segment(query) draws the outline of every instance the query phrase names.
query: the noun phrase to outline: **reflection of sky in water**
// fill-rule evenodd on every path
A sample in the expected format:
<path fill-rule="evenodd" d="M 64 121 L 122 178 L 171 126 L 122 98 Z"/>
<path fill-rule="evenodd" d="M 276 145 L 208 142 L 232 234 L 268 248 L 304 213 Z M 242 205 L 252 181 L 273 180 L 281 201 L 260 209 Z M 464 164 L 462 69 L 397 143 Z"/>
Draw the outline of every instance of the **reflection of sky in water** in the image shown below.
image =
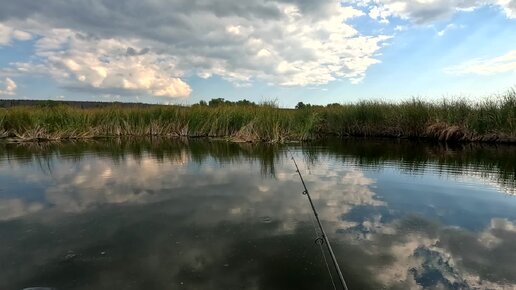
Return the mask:
<path fill-rule="evenodd" d="M 385 208 L 373 207 L 358 207 L 354 209 L 360 213 L 355 218 L 364 218 L 376 212 L 381 213 L 383 222 L 388 222 L 408 214 L 417 214 L 440 222 L 449 225 L 453 225 L 475 231 L 480 230 L 488 226 L 493 218 L 502 217 L 516 220 L 516 199 L 499 192 L 495 185 L 487 184 L 476 178 L 456 178 L 452 176 L 440 176 L 435 174 L 415 175 L 400 174 L 396 168 L 389 166 L 380 171 L 366 171 L 365 175 L 376 181 L 375 191 L 378 197 L 385 201 L 389 206 Z"/>
<path fill-rule="evenodd" d="M 265 175 L 260 155 L 244 157 L 237 147 L 227 160 L 219 156 L 220 152 L 206 144 L 201 158 L 191 152 L 187 146 L 160 159 L 149 153 L 131 154 L 116 158 L 90 152 L 21 160 L 14 158 L 0 160 L 0 268 L 0 289 L 17 289 L 34 286 L 52 286 L 65 289 L 331 289 L 319 249 L 315 246 L 310 207 L 301 193 L 301 186 L 290 161 L 284 154 L 275 154 L 274 175 Z M 343 269 L 352 289 L 516 289 L 516 198 L 503 194 L 486 174 L 452 174 L 453 170 L 434 170 L 431 163 L 415 174 L 392 162 L 373 169 L 353 164 L 353 155 L 346 157 L 349 162 L 333 156 L 331 150 L 321 152 L 312 164 L 299 150 L 295 153 Z"/>

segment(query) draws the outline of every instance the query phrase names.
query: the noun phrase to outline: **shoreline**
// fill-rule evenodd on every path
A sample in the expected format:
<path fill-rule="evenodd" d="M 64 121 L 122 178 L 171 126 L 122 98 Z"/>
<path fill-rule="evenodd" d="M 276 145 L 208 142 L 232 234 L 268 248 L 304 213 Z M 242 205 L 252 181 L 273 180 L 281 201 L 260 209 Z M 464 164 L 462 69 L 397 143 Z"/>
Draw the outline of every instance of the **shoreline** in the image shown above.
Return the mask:
<path fill-rule="evenodd" d="M 0 138 L 18 141 L 35 141 L 139 136 L 184 137 L 193 138 L 202 137 L 219 138 L 236 142 L 252 142 L 279 143 L 316 140 L 332 137 L 379 137 L 413 139 L 425 139 L 446 142 L 516 143 L 516 91 L 510 91 L 505 95 L 473 103 L 462 100 L 455 101 L 429 102 L 415 99 L 398 103 L 391 103 L 379 101 L 364 101 L 353 104 L 330 104 L 326 106 L 310 106 L 294 109 L 279 108 L 274 104 L 243 104 L 233 103 L 209 106 L 200 104 L 189 106 L 170 105 L 138 106 L 110 106 L 90 108 L 80 108 L 66 105 L 22 106 L 0 108 Z"/>
<path fill-rule="evenodd" d="M 270 144 L 280 144 L 310 142 L 315 142 L 330 139 L 338 139 L 342 140 L 353 139 L 376 140 L 404 140 L 421 141 L 436 142 L 458 144 L 503 144 L 516 145 L 516 136 L 510 136 L 502 134 L 498 134 L 477 135 L 465 132 L 457 128 L 452 127 L 446 128 L 439 131 L 433 130 L 430 135 L 416 136 L 399 136 L 384 134 L 358 135 L 345 135 L 341 136 L 333 134 L 318 134 L 317 137 L 306 139 L 291 139 L 287 138 L 280 140 L 266 140 L 243 138 L 235 136 L 210 136 L 188 135 L 169 134 L 161 135 L 156 134 L 152 135 L 138 135 L 134 134 L 120 135 L 99 135 L 97 136 L 89 135 L 58 137 L 31 137 L 27 138 L 13 136 L 11 137 L 0 137 L 0 142 L 9 143 L 31 143 L 58 142 L 96 140 L 121 138 L 125 139 L 132 138 L 136 139 L 143 138 L 200 139 L 204 139 L 216 141 L 225 141 L 235 143 Z"/>

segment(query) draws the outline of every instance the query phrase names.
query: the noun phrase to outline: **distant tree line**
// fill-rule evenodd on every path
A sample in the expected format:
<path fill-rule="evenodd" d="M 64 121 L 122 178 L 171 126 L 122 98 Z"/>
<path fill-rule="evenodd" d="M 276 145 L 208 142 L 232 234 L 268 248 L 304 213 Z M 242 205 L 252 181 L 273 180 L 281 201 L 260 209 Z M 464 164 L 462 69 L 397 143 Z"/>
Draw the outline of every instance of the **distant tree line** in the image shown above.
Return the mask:
<path fill-rule="evenodd" d="M 201 106 L 216 107 L 224 105 L 225 106 L 257 106 L 257 104 L 256 103 L 245 99 L 236 101 L 232 101 L 226 100 L 223 98 L 214 98 L 207 102 L 203 100 L 201 100 L 198 104 L 194 104 L 194 106 Z"/>
<path fill-rule="evenodd" d="M 64 105 L 82 108 L 95 108 L 111 106 L 128 107 L 143 107 L 156 106 L 156 104 L 136 103 L 112 102 L 88 101 L 68 101 L 46 100 L 0 100 L 0 108 L 6 108 L 20 106 L 54 107 L 55 106 Z M 191 106 L 204 106 L 208 107 L 231 106 L 264 106 L 277 107 L 277 103 L 275 101 L 259 103 L 259 104 L 245 99 L 234 101 L 227 100 L 223 98 L 214 98 L 208 101 L 202 100 Z M 298 102 L 294 109 L 305 109 L 329 107 L 337 107 L 342 105 L 335 103 L 329 104 L 325 106 L 317 105 L 313 105 L 308 103 Z"/>
<path fill-rule="evenodd" d="M 296 106 L 295 105 L 295 109 L 302 109 L 319 108 L 323 108 L 326 106 L 318 105 L 306 104 L 302 102 L 298 102 Z M 329 103 L 331 104 L 327 104 L 326 107 L 338 107 L 343 105 L 336 103 Z"/>
<path fill-rule="evenodd" d="M 213 98 L 209 102 L 202 100 L 198 103 L 192 106 L 206 106 L 210 107 L 227 106 L 257 106 L 261 105 L 246 99 L 235 101 L 230 101 L 223 98 Z M 308 103 L 298 102 L 294 109 L 305 109 L 316 108 L 333 107 L 337 107 L 342 105 L 337 103 L 332 103 L 325 106 L 319 105 L 313 105 Z M 266 105 L 270 105 L 275 106 L 275 105 L 270 103 L 266 103 Z M 263 105 L 265 104 L 260 104 Z"/>
<path fill-rule="evenodd" d="M 152 104 L 140 103 L 109 102 L 95 101 L 73 101 L 51 100 L 35 100 L 13 99 L 0 99 L 0 108 L 6 108 L 22 106 L 39 107 L 54 107 L 63 105 L 80 108 L 98 108 L 111 106 L 126 107 L 145 107 L 156 106 Z"/>

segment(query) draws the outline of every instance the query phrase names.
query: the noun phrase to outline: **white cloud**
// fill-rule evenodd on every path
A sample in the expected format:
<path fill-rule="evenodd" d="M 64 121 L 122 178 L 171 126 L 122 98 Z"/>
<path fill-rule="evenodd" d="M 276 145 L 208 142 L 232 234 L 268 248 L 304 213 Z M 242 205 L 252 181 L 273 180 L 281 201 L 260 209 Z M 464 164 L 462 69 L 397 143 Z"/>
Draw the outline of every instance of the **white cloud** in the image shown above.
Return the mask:
<path fill-rule="evenodd" d="M 504 10 L 507 17 L 512 19 L 516 18 L 516 0 L 497 0 L 496 3 L 501 6 Z"/>
<path fill-rule="evenodd" d="M 516 0 L 414 0 L 348 0 L 344 2 L 357 4 L 360 7 L 365 7 L 369 11 L 368 15 L 372 18 L 382 23 L 388 23 L 391 17 L 395 17 L 407 20 L 417 24 L 428 24 L 434 21 L 448 19 L 455 13 L 459 11 L 472 11 L 482 6 L 491 5 L 497 6 L 503 9 L 508 18 L 516 18 Z"/>
<path fill-rule="evenodd" d="M 205 79 L 217 75 L 237 85 L 248 85 L 257 80 L 284 86 L 300 86 L 324 84 L 337 79 L 348 79 L 353 83 L 358 83 L 364 78 L 369 67 L 380 62 L 376 56 L 382 45 L 390 37 L 383 35 L 362 35 L 347 22 L 352 18 L 364 15 L 363 11 L 350 7 L 342 6 L 338 0 L 313 1 L 289 0 L 259 2 L 253 1 L 225 1 L 200 5 L 195 1 L 176 0 L 171 2 L 158 0 L 151 3 L 137 1 L 124 1 L 124 9 L 118 10 L 116 22 L 105 23 L 104 11 L 115 11 L 111 3 L 97 1 L 87 9 L 80 3 L 52 1 L 38 8 L 38 13 L 34 14 L 21 4 L 9 3 L 10 17 L 9 25 L 37 35 L 36 53 L 40 62 L 14 64 L 17 73 L 50 73 L 62 86 L 97 91 L 143 94 L 158 96 L 186 96 L 192 91 L 184 79 L 194 74 Z M 148 11 L 138 20 L 132 16 L 142 10 Z M 127 54 L 129 48 L 134 52 L 146 52 L 141 54 Z"/>
<path fill-rule="evenodd" d="M 20 30 L 15 29 L 9 26 L 5 25 L 0 22 L 0 46 L 8 45 L 11 44 L 12 40 L 15 40 L 24 41 L 32 39 L 32 35 L 26 31 Z"/>
<path fill-rule="evenodd" d="M 340 78 L 348 78 L 353 82 L 357 82 L 363 79 L 369 66 L 379 62 L 373 55 L 380 49 L 380 43 L 388 39 L 388 36 L 374 36 L 368 37 L 360 35 L 354 28 L 344 22 L 350 18 L 363 15 L 361 11 L 352 8 L 335 5 L 332 10 L 328 10 L 324 17 L 314 19 L 303 13 L 296 5 L 279 5 L 282 16 L 280 21 L 271 21 L 268 26 L 260 27 L 253 22 L 244 21 L 238 25 L 232 25 L 225 28 L 231 38 L 240 37 L 242 42 L 237 55 L 249 56 L 239 62 L 237 67 L 230 62 L 217 60 L 207 60 L 214 64 L 200 70 L 198 74 L 202 77 L 217 75 L 236 83 L 247 82 L 258 79 L 271 83 L 287 86 L 302 86 L 327 83 Z M 276 33 L 281 33 L 281 39 L 275 39 L 270 36 Z"/>
<path fill-rule="evenodd" d="M 394 30 L 400 32 L 405 31 L 407 30 L 407 26 L 398 25 L 396 26 L 395 26 Z"/>
<path fill-rule="evenodd" d="M 501 56 L 493 58 L 483 59 L 475 59 L 456 66 L 449 67 L 445 69 L 446 73 L 458 75 L 472 74 L 483 75 L 492 75 L 500 73 L 512 72 L 516 72 L 516 50 L 513 50 Z"/>
<path fill-rule="evenodd" d="M 14 92 L 16 90 L 17 86 L 15 82 L 11 79 L 10 78 L 6 78 L 5 82 L 6 84 L 6 91 L 10 92 Z"/>
<path fill-rule="evenodd" d="M 17 88 L 17 84 L 11 79 L 10 78 L 6 78 L 4 82 L 5 89 L 4 90 L 0 90 L 0 95 L 14 95 Z"/>
<path fill-rule="evenodd" d="M 36 42 L 36 55 L 46 60 L 43 67 L 29 63 L 19 63 L 15 65 L 19 72 L 26 71 L 37 73 L 48 73 L 64 86 L 78 89 L 97 90 L 109 93 L 117 93 L 144 94 L 163 97 L 184 97 L 189 95 L 191 91 L 190 86 L 180 79 L 182 72 L 176 69 L 176 62 L 173 57 L 158 54 L 148 49 L 139 47 L 139 41 L 107 39 L 97 39 L 86 36 L 68 29 L 52 29 Z"/>
<path fill-rule="evenodd" d="M 441 37 L 445 35 L 447 33 L 452 30 L 464 28 L 464 26 L 452 23 L 450 24 L 449 24 L 441 30 L 437 32 L 437 36 Z"/>
<path fill-rule="evenodd" d="M 213 1 L 184 0 L 143 2 L 135 0 L 126 0 L 122 6 L 110 1 L 94 0 L 90 2 L 49 0 L 44 3 L 20 1 L 4 2 L 0 15 L 0 45 L 8 45 L 14 40 L 38 39 L 36 45 L 36 57 L 31 62 L 17 63 L 2 71 L 7 75 L 32 73 L 49 74 L 63 87 L 84 90 L 95 93 L 117 95 L 144 95 L 177 97 L 188 96 L 192 91 L 185 78 L 195 75 L 204 78 L 219 76 L 239 86 L 248 86 L 255 81 L 284 86 L 305 86 L 322 85 L 332 81 L 346 79 L 352 83 L 361 83 L 371 65 L 379 63 L 380 49 L 391 36 L 381 35 L 363 35 L 350 24 L 350 19 L 366 15 L 383 23 L 388 23 L 394 16 L 420 25 L 449 18 L 458 11 L 471 11 L 485 5 L 500 7 L 509 18 L 515 18 L 516 0 L 345 0 L 341 3 L 335 0 L 308 1 L 302 0 L 254 1 L 250 0 L 234 1 L 227 0 Z M 451 24 L 437 34 L 441 36 L 451 29 L 460 28 L 455 24 Z M 393 29 L 402 32 L 407 27 L 399 25 Z M 112 17 L 106 17 L 106 11 L 111 11 Z M 137 20 L 133 15 L 141 15 Z"/>

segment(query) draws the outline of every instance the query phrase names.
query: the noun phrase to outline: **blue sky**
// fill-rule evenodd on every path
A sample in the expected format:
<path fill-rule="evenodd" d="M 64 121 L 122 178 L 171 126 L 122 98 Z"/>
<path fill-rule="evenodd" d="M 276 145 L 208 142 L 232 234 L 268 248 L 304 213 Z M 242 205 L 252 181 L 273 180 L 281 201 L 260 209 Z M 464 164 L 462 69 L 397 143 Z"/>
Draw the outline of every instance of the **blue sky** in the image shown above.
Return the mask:
<path fill-rule="evenodd" d="M 234 100 L 246 98 L 255 101 L 277 101 L 281 106 L 290 107 L 301 101 L 314 104 L 355 102 L 366 98 L 397 101 L 415 97 L 431 100 L 462 97 L 478 101 L 516 86 L 516 0 L 469 1 L 449 0 L 404 1 L 398 0 L 348 0 L 344 2 L 296 0 L 260 1 L 185 1 L 125 1 L 116 5 L 109 1 L 94 0 L 88 8 L 82 1 L 48 1 L 45 6 L 26 0 L 4 3 L 0 12 L 0 98 L 19 99 L 57 99 L 189 104 L 218 97 Z"/>

